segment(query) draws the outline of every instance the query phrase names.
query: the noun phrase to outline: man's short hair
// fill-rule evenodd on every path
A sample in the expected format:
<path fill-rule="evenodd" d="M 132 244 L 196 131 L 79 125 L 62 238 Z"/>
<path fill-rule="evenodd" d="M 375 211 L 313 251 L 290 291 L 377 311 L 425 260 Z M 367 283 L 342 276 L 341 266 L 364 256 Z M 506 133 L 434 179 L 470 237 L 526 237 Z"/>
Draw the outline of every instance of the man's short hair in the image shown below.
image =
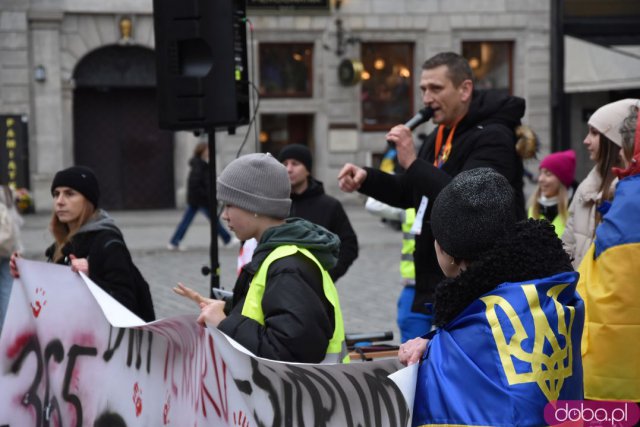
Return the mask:
<path fill-rule="evenodd" d="M 422 69 L 425 70 L 430 70 L 445 65 L 448 69 L 448 76 L 456 88 L 465 80 L 473 80 L 473 73 L 467 60 L 459 54 L 452 52 L 441 52 L 423 62 Z"/>

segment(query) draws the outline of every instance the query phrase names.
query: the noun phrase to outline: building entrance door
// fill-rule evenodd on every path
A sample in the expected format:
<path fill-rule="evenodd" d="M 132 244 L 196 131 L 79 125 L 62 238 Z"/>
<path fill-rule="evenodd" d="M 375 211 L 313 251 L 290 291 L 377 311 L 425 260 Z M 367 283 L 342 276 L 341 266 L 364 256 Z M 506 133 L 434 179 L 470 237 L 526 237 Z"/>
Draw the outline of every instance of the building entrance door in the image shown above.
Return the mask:
<path fill-rule="evenodd" d="M 130 47 L 113 46 L 97 50 L 87 56 L 79 63 L 75 73 L 76 87 L 74 94 L 74 163 L 92 167 L 100 181 L 101 196 L 100 206 L 110 210 L 129 209 L 152 209 L 171 208 L 175 206 L 173 158 L 173 133 L 158 129 L 153 52 L 147 49 Z"/>

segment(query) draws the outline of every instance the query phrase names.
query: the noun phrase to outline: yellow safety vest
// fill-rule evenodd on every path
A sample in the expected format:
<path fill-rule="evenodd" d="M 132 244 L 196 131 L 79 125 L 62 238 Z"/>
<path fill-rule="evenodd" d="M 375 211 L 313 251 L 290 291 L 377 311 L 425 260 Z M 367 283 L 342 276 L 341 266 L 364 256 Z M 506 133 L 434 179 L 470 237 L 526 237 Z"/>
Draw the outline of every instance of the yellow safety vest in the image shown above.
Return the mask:
<path fill-rule="evenodd" d="M 284 245 L 276 248 L 267 256 L 252 279 L 243 307 L 241 314 L 256 321 L 264 326 L 264 314 L 262 308 L 262 300 L 265 289 L 267 273 L 271 263 L 281 258 L 293 255 L 298 252 L 306 256 L 316 264 L 322 273 L 323 285 L 323 289 L 325 296 L 334 308 L 334 332 L 327 349 L 325 357 L 321 363 L 349 363 L 349 357 L 347 353 L 343 320 L 337 290 L 330 276 L 311 252 L 306 249 L 298 247 L 294 245 Z"/>
<path fill-rule="evenodd" d="M 405 219 L 402 225 L 402 230 L 403 234 L 401 254 L 400 270 L 401 276 L 405 281 L 415 283 L 415 271 L 414 256 L 413 256 L 415 249 L 415 235 L 411 234 L 411 229 L 415 220 L 416 212 L 414 208 L 405 209 Z"/>
<path fill-rule="evenodd" d="M 561 237 L 564 232 L 565 226 L 565 222 L 559 212 L 551 223 L 555 228 L 555 232 L 560 239 Z M 528 212 L 528 216 L 529 218 L 533 218 L 532 213 L 534 208 L 530 207 Z M 546 219 L 548 220 L 544 215 L 540 214 L 540 218 L 537 219 Z"/>

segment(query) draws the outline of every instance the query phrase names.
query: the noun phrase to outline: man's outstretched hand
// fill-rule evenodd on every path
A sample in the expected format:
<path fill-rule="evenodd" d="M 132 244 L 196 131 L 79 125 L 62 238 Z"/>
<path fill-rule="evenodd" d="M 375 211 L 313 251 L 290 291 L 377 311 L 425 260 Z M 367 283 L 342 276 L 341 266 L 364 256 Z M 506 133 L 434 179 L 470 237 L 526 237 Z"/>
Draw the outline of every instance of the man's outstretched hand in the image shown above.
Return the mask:
<path fill-rule="evenodd" d="M 367 172 L 362 168 L 350 163 L 346 163 L 338 175 L 338 180 L 339 186 L 342 191 L 351 193 L 351 192 L 359 190 L 359 189 L 367 176 Z"/>

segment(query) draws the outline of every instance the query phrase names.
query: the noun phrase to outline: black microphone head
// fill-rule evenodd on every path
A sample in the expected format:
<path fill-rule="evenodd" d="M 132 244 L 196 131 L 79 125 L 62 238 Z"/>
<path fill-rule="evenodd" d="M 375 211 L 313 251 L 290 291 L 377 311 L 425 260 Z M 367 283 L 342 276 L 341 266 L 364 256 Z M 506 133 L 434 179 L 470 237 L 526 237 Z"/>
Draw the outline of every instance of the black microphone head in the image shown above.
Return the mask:
<path fill-rule="evenodd" d="M 426 107 L 420 110 L 419 110 L 417 114 L 405 124 L 410 130 L 414 130 L 418 126 L 424 123 L 433 117 L 433 111 L 430 107 Z"/>
<path fill-rule="evenodd" d="M 426 107 L 422 109 L 418 112 L 424 117 L 425 122 L 429 120 L 433 117 L 434 112 L 432 108 L 430 107 Z"/>

